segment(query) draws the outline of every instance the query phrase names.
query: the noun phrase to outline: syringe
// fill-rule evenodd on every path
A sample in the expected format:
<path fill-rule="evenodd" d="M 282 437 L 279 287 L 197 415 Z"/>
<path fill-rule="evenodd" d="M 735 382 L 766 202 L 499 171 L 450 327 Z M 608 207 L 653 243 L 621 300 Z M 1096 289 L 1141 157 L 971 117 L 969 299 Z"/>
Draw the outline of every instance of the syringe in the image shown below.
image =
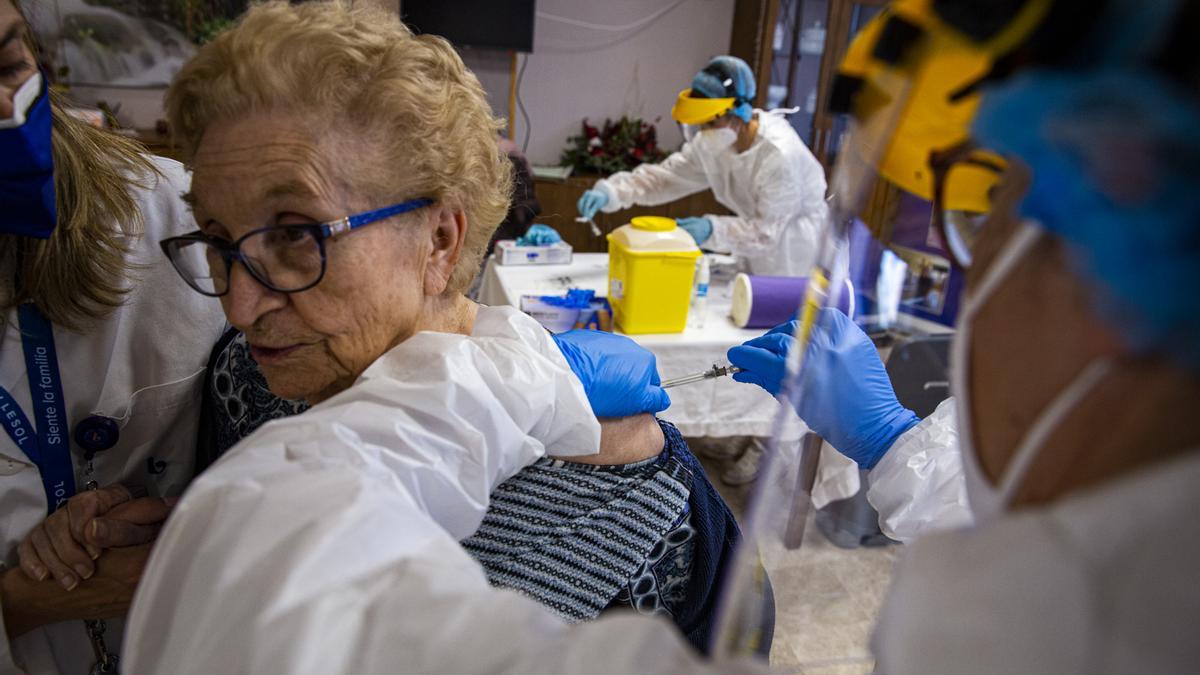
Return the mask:
<path fill-rule="evenodd" d="M 735 374 L 743 369 L 732 365 L 720 366 L 714 364 L 711 369 L 702 372 L 665 381 L 660 385 L 664 389 L 705 380 Z"/>
<path fill-rule="evenodd" d="M 601 237 L 603 234 L 594 219 L 595 218 L 576 217 L 574 221 L 581 223 L 589 223 L 593 236 L 597 237 Z"/>

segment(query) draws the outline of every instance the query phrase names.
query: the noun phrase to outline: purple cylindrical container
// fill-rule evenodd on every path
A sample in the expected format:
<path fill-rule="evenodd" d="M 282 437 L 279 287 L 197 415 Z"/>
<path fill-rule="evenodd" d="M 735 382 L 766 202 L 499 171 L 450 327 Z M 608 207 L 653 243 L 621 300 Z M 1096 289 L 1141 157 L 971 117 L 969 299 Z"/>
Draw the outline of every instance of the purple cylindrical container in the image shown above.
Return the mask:
<path fill-rule="evenodd" d="M 734 281 L 730 314 L 735 324 L 743 328 L 770 328 L 790 320 L 799 307 L 805 293 L 808 281 L 807 277 L 759 276 L 743 274 L 738 274 Z M 854 307 L 853 286 L 847 278 L 843 292 L 838 299 L 837 308 L 852 318 Z"/>

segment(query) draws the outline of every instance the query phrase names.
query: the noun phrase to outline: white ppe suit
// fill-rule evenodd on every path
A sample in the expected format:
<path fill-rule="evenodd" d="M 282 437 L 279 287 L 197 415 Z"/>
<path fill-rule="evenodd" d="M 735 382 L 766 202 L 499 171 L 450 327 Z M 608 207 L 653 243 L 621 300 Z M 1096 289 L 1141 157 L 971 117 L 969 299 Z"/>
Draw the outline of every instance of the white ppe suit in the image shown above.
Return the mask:
<path fill-rule="evenodd" d="M 700 150 L 695 141 L 689 141 L 659 164 L 643 164 L 628 172 L 621 172 L 597 182 L 594 188 L 605 192 L 609 198 L 602 211 L 611 213 L 635 205 L 661 205 L 710 187 L 717 201 L 734 212 L 733 216 L 703 214 L 713 225 L 712 236 L 702 245 L 710 250 L 725 251 L 745 258 L 755 275 L 807 276 L 815 262 L 820 231 L 827 216 L 826 185 L 823 168 L 784 117 L 756 110 L 760 126 L 751 147 L 739 154 L 732 145 L 713 155 Z"/>
<path fill-rule="evenodd" d="M 1195 639 L 1196 620 L 1200 618 L 1200 588 L 1195 579 L 1200 563 L 1200 538 L 1196 537 L 1200 506 L 1200 453 L 1195 452 L 1041 507 L 1019 509 L 973 526 L 954 418 L 954 400 L 947 400 L 928 418 L 901 436 L 869 474 L 868 499 L 880 513 L 881 528 L 891 536 L 907 543 L 876 626 L 872 647 L 880 673 L 1068 673 L 1193 672 L 1200 661 L 1200 642 Z"/>
<path fill-rule="evenodd" d="M 143 218 L 144 233 L 131 238 L 128 259 L 132 272 L 125 302 L 104 319 L 89 325 L 83 333 L 54 328 L 54 336 L 70 428 L 94 413 L 117 419 L 120 429 L 117 445 L 95 456 L 93 478 L 102 486 L 117 483 L 146 488 L 151 496 L 178 496 L 192 478 L 204 367 L 209 354 L 226 323 L 217 300 L 199 295 L 182 282 L 158 246 L 159 240 L 194 228 L 194 220 L 181 196 L 189 187 L 189 178 L 180 163 L 157 157 L 152 159 L 161 176 L 147 176 L 131 193 Z M 38 469 L 7 434 L 0 434 L 0 568 L 17 566 L 16 546 L 47 514 L 46 496 Z M 0 618 L 0 673 L 87 673 L 95 659 L 82 621 L 69 621 L 33 630 L 9 643 Z M 30 392 L 16 310 L 10 310 L 0 340 L 0 382 L 33 421 Z M 121 642 L 121 621 L 109 620 L 104 640 L 109 650 L 117 651 Z M 77 489 L 82 490 L 85 482 L 82 448 L 71 444 Z"/>
<path fill-rule="evenodd" d="M 408 673 L 580 672 L 602 668 L 609 672 L 684 671 L 697 666 L 672 624 L 639 616 L 618 616 L 570 628 L 545 608 L 513 591 L 491 588 L 480 568 L 457 543 L 480 525 L 492 489 L 551 448 L 557 456 L 596 453 L 600 431 L 583 390 L 551 339 L 535 321 L 511 308 L 483 308 L 471 336 L 421 332 L 391 350 L 367 369 L 353 387 L 298 416 L 272 421 L 234 447 L 189 488 L 157 542 L 130 612 L 125 673 Z"/>

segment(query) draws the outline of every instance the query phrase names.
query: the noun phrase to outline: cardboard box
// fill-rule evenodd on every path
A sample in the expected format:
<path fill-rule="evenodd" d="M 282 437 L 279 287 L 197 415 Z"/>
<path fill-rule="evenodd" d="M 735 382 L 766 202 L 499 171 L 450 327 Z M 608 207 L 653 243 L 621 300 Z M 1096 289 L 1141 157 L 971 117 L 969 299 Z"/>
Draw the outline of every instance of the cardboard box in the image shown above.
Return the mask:
<path fill-rule="evenodd" d="M 571 262 L 573 253 L 572 247 L 565 242 L 558 242 L 554 244 L 542 246 L 518 246 L 515 240 L 498 240 L 494 249 L 494 253 L 497 264 L 508 265 L 567 264 Z"/>

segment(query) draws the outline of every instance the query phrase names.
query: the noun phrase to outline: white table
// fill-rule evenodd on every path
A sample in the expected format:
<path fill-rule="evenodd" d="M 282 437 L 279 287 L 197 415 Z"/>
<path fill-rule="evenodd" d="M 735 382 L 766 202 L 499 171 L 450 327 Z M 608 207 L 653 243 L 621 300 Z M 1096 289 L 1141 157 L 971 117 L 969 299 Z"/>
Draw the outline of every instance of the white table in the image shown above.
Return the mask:
<path fill-rule="evenodd" d="M 740 436 L 770 436 L 778 405 L 775 399 L 758 387 L 739 383 L 724 377 L 669 389 L 673 405 L 661 416 L 677 425 L 684 435 L 717 437 Z M 730 289 L 728 284 L 715 283 L 710 287 L 709 308 L 703 329 L 690 326 L 682 333 L 635 335 L 629 336 L 656 355 L 661 377 L 666 380 L 708 369 L 714 364 L 725 364 L 727 349 L 763 333 L 764 329 L 746 330 L 736 327 L 728 316 Z M 599 295 L 607 295 L 608 254 L 599 253 L 575 254 L 572 263 L 563 265 L 503 266 L 488 261 L 479 292 L 479 301 L 484 304 L 520 306 L 520 296 L 560 294 L 569 288 L 592 289 Z M 782 438 L 790 440 L 799 439 L 807 428 L 793 414 Z"/>

